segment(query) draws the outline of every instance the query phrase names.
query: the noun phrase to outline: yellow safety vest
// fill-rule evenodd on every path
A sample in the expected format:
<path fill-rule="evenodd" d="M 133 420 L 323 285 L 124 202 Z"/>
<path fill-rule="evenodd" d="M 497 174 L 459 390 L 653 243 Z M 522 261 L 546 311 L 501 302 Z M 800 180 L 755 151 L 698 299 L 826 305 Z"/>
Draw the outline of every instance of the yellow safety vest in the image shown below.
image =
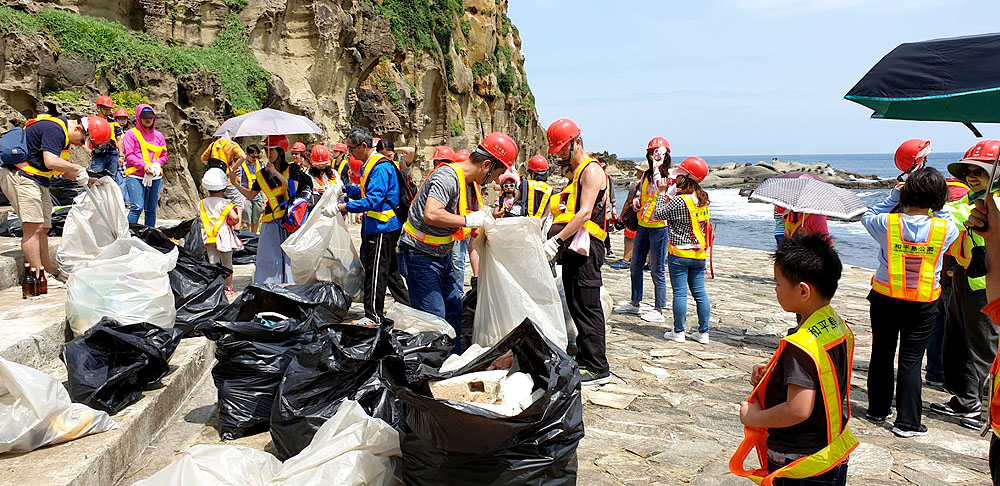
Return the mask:
<path fill-rule="evenodd" d="M 269 186 L 263 174 L 264 170 L 258 169 L 256 176 L 259 185 L 267 200 L 267 207 L 264 214 L 261 217 L 261 222 L 270 222 L 284 217 L 286 213 L 286 204 L 289 198 L 288 189 L 287 184 L 283 184 L 278 187 L 273 188 Z M 290 176 L 290 167 L 287 167 L 281 174 L 287 180 Z"/>
<path fill-rule="evenodd" d="M 950 218 L 954 224 L 960 231 L 959 237 L 950 246 L 947 253 L 955 258 L 959 265 L 967 269 L 972 260 L 972 249 L 976 246 L 985 246 L 985 240 L 973 231 L 968 231 L 964 225 L 970 216 L 974 206 L 967 195 L 958 201 L 946 204 L 945 208 L 949 213 Z M 986 277 L 973 278 L 969 277 L 968 281 L 971 291 L 986 289 Z M 1000 203 L 1000 195 L 994 194 L 995 201 Z"/>
<path fill-rule="evenodd" d="M 377 152 L 372 152 L 372 154 L 369 158 L 364 167 L 360 187 L 361 185 L 361 190 L 362 198 L 366 197 L 366 188 L 368 178 L 373 167 L 386 157 Z M 368 217 L 372 218 L 380 222 L 385 223 L 396 217 L 394 210 L 392 208 L 382 211 L 368 211 L 363 214 Z"/>
<path fill-rule="evenodd" d="M 990 369 L 989 377 L 990 381 L 989 410 L 990 425 L 995 436 L 1000 439 L 1000 353 L 994 359 Z M 987 305 L 985 309 L 993 306 L 995 302 Z"/>
<path fill-rule="evenodd" d="M 527 183 L 528 188 L 527 201 L 527 216 L 532 217 L 541 218 L 544 214 L 549 202 L 553 190 L 551 186 L 544 181 L 528 180 Z"/>
<path fill-rule="evenodd" d="M 262 169 L 260 163 L 261 162 L 255 162 L 256 167 L 254 171 L 251 172 L 248 164 L 250 159 L 245 159 L 241 165 L 242 173 L 241 182 L 241 186 L 248 190 L 250 190 L 252 186 L 252 181 L 256 178 L 256 174 Z"/>
<path fill-rule="evenodd" d="M 598 163 L 595 159 L 587 158 L 575 170 L 572 179 L 560 193 L 551 196 L 550 205 L 550 210 L 554 216 L 553 221 L 553 225 L 560 224 L 568 224 L 575 215 L 578 208 L 578 199 L 580 191 L 580 178 L 584 170 L 592 163 Z M 593 237 L 603 240 L 607 238 L 607 232 L 605 227 L 597 223 L 593 218 L 598 216 L 595 206 L 595 210 L 590 219 L 585 222 L 583 226 Z M 565 197 L 565 211 L 559 208 Z M 610 185 L 607 190 L 611 190 Z"/>
<path fill-rule="evenodd" d="M 795 234 L 804 224 L 806 220 L 810 215 L 809 213 L 793 213 L 792 211 L 788 211 L 784 217 L 784 226 L 785 230 L 784 234 L 784 238 L 789 238 Z M 798 214 L 799 217 L 797 221 L 791 221 L 791 215 Z"/>
<path fill-rule="evenodd" d="M 221 138 L 212 143 L 211 148 L 210 157 L 218 160 L 224 163 L 228 173 L 229 167 L 229 161 L 224 149 L 226 148 L 231 141 L 224 138 Z"/>
<path fill-rule="evenodd" d="M 207 211 L 204 200 L 202 200 L 200 206 L 201 221 L 205 236 L 204 244 L 208 244 L 215 243 L 219 233 L 226 222 L 228 215 L 235 207 L 232 203 L 227 204 L 223 209 L 220 216 L 217 219 L 210 216 Z"/>
<path fill-rule="evenodd" d="M 888 282 L 881 282 L 873 276 L 871 282 L 873 290 L 889 297 L 916 302 L 932 302 L 940 296 L 941 290 L 940 285 L 936 283 L 936 266 L 946 250 L 944 246 L 947 236 L 948 222 L 942 218 L 931 217 L 932 225 L 925 242 L 910 242 L 903 239 L 901 218 L 899 213 L 888 214 L 887 237 Z M 906 259 L 920 259 L 919 272 L 916 276 L 916 288 L 908 288 L 907 282 Z"/>
<path fill-rule="evenodd" d="M 665 220 L 657 220 L 653 219 L 653 214 L 655 210 L 658 191 L 654 190 L 651 194 L 646 194 L 651 183 L 651 177 L 643 177 L 640 187 L 640 210 L 638 216 L 638 224 L 643 227 L 650 228 L 662 228 L 666 226 Z"/>
<path fill-rule="evenodd" d="M 139 129 L 133 127 L 130 131 L 133 133 L 139 143 L 141 149 L 142 159 L 147 171 L 151 168 L 153 163 L 158 160 L 161 155 L 166 149 L 166 145 L 154 145 L 146 142 Z M 125 171 L 126 176 L 130 175 L 138 170 L 136 167 L 128 167 Z"/>
<path fill-rule="evenodd" d="M 692 194 L 684 194 L 679 196 L 684 201 L 690 216 L 691 226 L 693 235 L 698 245 L 698 249 L 682 249 L 677 247 L 671 242 L 668 246 L 668 253 L 677 257 L 701 260 L 706 260 L 708 254 L 707 250 L 709 243 L 706 238 L 707 226 L 710 225 L 710 213 L 708 205 L 700 207 L 698 207 L 696 197 Z"/>
<path fill-rule="evenodd" d="M 767 385 L 783 351 L 790 345 L 799 348 L 809 356 L 816 367 L 820 383 L 819 393 L 825 405 L 828 445 L 816 453 L 799 459 L 773 472 L 767 470 L 767 449 L 766 442 L 769 431 L 765 428 L 745 427 L 745 437 L 728 464 L 731 472 L 735 475 L 748 478 L 763 486 L 771 486 L 776 478 L 802 479 L 822 474 L 846 460 L 859 442 L 847 427 L 850 416 L 850 407 L 843 407 L 845 401 L 849 403 L 851 372 L 853 363 L 854 335 L 849 327 L 829 305 L 812 313 L 794 334 L 781 339 L 778 349 L 768 363 L 762 378 L 747 400 L 763 405 Z M 842 344 L 846 346 L 848 359 L 847 368 L 847 383 L 838 383 L 838 374 L 828 350 Z M 744 462 L 755 448 L 761 468 L 750 470 L 744 469 Z M 846 400 L 841 399 L 841 390 L 846 390 Z"/>
<path fill-rule="evenodd" d="M 33 124 L 44 121 L 55 123 L 62 129 L 65 135 L 65 147 L 60 154 L 60 158 L 68 161 L 70 157 L 69 145 L 70 147 L 68 127 L 62 119 L 45 114 L 42 114 L 33 119 L 26 122 L 23 128 L 26 129 Z M 62 175 L 62 172 L 47 170 L 33 165 L 28 162 L 25 162 L 15 165 L 23 175 L 33 176 L 48 179 L 53 177 Z M 39 159 L 44 168 L 44 160 L 41 156 Z"/>
<path fill-rule="evenodd" d="M 403 226 L 404 230 L 412 237 L 423 243 L 434 246 L 439 246 L 466 239 L 472 234 L 473 229 L 463 227 L 455 230 L 451 235 L 445 236 L 429 235 L 417 229 L 408 219 Z M 455 171 L 458 181 L 459 191 L 458 214 L 464 216 L 472 212 L 469 207 L 467 186 L 464 172 L 457 163 L 446 163 L 439 165 L 430 173 L 425 178 L 421 186 L 426 183 L 434 172 L 446 166 Z M 472 182 L 473 190 L 478 205 L 477 210 L 484 206 L 482 193 L 478 183 Z"/>

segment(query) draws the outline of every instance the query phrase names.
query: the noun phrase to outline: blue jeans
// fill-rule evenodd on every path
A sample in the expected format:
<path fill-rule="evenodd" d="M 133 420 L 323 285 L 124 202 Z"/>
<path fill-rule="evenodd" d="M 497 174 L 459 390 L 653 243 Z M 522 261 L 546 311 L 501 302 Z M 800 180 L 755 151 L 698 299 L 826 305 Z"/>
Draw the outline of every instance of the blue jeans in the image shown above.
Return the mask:
<path fill-rule="evenodd" d="M 162 186 L 162 178 L 153 180 L 152 185 L 148 188 L 142 185 L 142 178 L 128 177 L 126 183 L 126 188 L 129 195 L 130 209 L 128 220 L 130 224 L 137 224 L 139 219 L 139 215 L 145 211 L 144 225 L 152 227 L 155 226 L 159 195 L 160 190 Z"/>
<path fill-rule="evenodd" d="M 647 228 L 640 226 L 637 230 L 633 245 L 632 255 L 630 264 L 631 282 L 631 301 L 636 304 L 641 302 L 643 294 L 643 268 L 649 254 L 651 254 L 651 275 L 654 286 L 654 302 L 656 310 L 663 309 L 666 304 L 666 276 L 664 267 L 668 241 L 667 228 Z"/>
<path fill-rule="evenodd" d="M 705 285 L 705 276 L 706 260 L 701 260 L 678 257 L 670 254 L 667 259 L 673 296 L 672 305 L 675 332 L 685 332 L 687 305 L 687 292 L 689 287 L 696 302 L 699 325 L 699 332 L 704 333 L 709 332 L 710 304 Z"/>
<path fill-rule="evenodd" d="M 779 478 L 774 481 L 774 486 L 845 486 L 847 481 L 847 474 L 848 464 L 845 462 L 834 467 L 828 471 L 820 475 L 801 479 Z M 778 463 L 769 458 L 768 461 L 768 470 L 772 472 L 792 461 L 783 461 L 786 463 Z"/>
<path fill-rule="evenodd" d="M 117 151 L 101 155 L 93 155 L 89 170 L 95 172 L 101 172 L 106 170 L 111 173 L 117 182 L 119 154 Z"/>
<path fill-rule="evenodd" d="M 944 382 L 943 347 L 943 342 L 945 326 L 948 318 L 948 305 L 951 295 L 951 286 L 946 287 L 942 286 L 942 293 L 937 303 L 938 313 L 933 325 L 928 341 L 927 352 L 926 379 L 930 381 Z"/>
<path fill-rule="evenodd" d="M 399 244 L 407 269 L 406 283 L 409 291 L 410 303 L 413 308 L 444 318 L 455 330 L 457 336 L 461 336 L 461 319 L 463 311 L 463 294 L 460 287 L 456 284 L 456 273 L 452 265 L 453 257 L 451 253 L 440 257 L 430 255 L 405 244 Z M 454 351 L 459 354 L 462 350 L 460 342 L 457 338 Z"/>
<path fill-rule="evenodd" d="M 452 254 L 452 265 L 455 272 L 456 284 L 458 291 L 464 295 L 465 259 L 468 252 L 469 242 L 469 238 L 455 243 Z"/>

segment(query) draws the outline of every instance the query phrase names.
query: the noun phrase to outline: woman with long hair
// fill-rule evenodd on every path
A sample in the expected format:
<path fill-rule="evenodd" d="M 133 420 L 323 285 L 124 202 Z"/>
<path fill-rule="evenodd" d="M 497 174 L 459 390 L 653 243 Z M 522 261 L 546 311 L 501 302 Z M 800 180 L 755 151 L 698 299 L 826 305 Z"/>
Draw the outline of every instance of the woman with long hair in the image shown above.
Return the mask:
<path fill-rule="evenodd" d="M 667 229 L 665 220 L 655 218 L 658 193 L 668 187 L 670 183 L 669 169 L 671 164 L 670 158 L 669 143 L 662 137 L 655 137 L 648 143 L 646 158 L 649 166 L 640 181 L 633 200 L 633 206 L 638 216 L 638 228 L 634 239 L 630 264 L 631 282 L 631 300 L 615 307 L 613 312 L 639 315 L 644 321 L 658 323 L 666 321 L 662 313 L 666 303 L 666 288 L 665 255 L 667 247 Z M 647 255 L 651 255 L 651 275 L 654 286 L 654 310 L 640 314 L 640 305 L 643 295 L 644 268 Z"/>
<path fill-rule="evenodd" d="M 653 217 L 664 219 L 669 229 L 669 238 L 667 262 L 673 295 L 672 306 L 674 323 L 673 330 L 665 333 L 664 338 L 677 342 L 684 342 L 687 306 L 687 292 L 689 288 L 696 302 L 699 327 L 691 336 L 696 341 L 706 345 L 709 341 L 710 304 L 705 285 L 705 270 L 713 239 L 709 208 L 710 201 L 707 193 L 700 185 L 708 173 L 708 166 L 702 158 L 688 157 L 672 172 L 676 177 L 676 196 L 662 195 Z"/>

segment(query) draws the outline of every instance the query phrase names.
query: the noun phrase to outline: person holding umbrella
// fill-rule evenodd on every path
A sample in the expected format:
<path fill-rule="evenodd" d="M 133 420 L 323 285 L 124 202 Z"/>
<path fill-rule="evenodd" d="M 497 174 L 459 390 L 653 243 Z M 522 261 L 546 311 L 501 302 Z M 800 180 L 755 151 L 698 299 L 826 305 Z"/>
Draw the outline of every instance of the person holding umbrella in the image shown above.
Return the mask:
<path fill-rule="evenodd" d="M 286 151 L 289 147 L 288 137 L 282 135 L 271 135 L 266 138 L 265 145 L 268 156 L 268 162 L 262 171 L 258 169 L 249 190 L 239 184 L 237 178 L 238 171 L 231 171 L 229 175 L 230 181 L 246 199 L 251 200 L 261 193 L 265 195 L 266 205 L 262 215 L 254 279 L 255 284 L 278 284 L 293 283 L 290 262 L 280 246 L 288 236 L 288 231 L 280 224 L 289 204 L 296 199 L 307 199 L 312 191 L 311 178 L 295 164 L 290 164 L 286 159 Z"/>
<path fill-rule="evenodd" d="M 127 167 L 125 173 L 128 178 L 126 184 L 131 206 L 128 218 L 130 224 L 138 224 L 139 215 L 145 212 L 144 224 L 151 227 L 155 226 L 159 195 L 162 185 L 162 167 L 167 161 L 167 151 L 165 137 L 155 127 L 156 115 L 152 107 L 146 103 L 136 106 L 135 115 L 138 125 L 126 132 L 123 138 L 123 144 Z"/>
<path fill-rule="evenodd" d="M 941 292 L 939 279 L 942 266 L 942 256 L 959 236 L 959 230 L 947 219 L 948 213 L 942 210 L 949 190 L 943 176 L 934 168 L 926 167 L 915 171 L 904 181 L 900 181 L 884 202 L 869 209 L 862 217 L 862 224 L 880 245 L 879 266 L 872 280 L 872 289 L 869 295 L 872 335 L 872 350 L 868 378 L 869 405 L 866 418 L 874 423 L 882 423 L 890 417 L 894 391 L 896 396 L 896 417 L 892 432 L 900 438 L 927 435 L 927 427 L 921 424 L 921 366 L 925 349 L 938 310 L 936 302 Z M 894 381 L 893 360 L 896 354 L 897 342 L 899 347 L 898 370 Z"/>

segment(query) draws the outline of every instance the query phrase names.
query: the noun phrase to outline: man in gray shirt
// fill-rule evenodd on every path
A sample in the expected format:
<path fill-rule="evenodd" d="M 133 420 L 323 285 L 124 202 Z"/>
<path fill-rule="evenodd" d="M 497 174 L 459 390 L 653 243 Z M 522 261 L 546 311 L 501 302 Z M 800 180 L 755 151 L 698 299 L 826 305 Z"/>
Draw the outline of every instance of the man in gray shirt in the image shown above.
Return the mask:
<path fill-rule="evenodd" d="M 460 323 L 463 310 L 461 285 L 456 285 L 456 276 L 453 270 L 451 252 L 454 244 L 471 236 L 472 229 L 483 226 L 487 212 L 483 207 L 480 185 L 496 181 L 503 172 L 512 168 L 519 149 L 510 137 L 502 133 L 492 133 L 483 140 L 467 161 L 442 165 L 429 174 L 412 202 L 400 241 L 400 247 L 407 270 L 406 278 L 412 307 L 444 318 L 455 328 L 457 335 L 461 335 Z M 461 352 L 461 346 L 456 338 L 456 352 Z"/>

